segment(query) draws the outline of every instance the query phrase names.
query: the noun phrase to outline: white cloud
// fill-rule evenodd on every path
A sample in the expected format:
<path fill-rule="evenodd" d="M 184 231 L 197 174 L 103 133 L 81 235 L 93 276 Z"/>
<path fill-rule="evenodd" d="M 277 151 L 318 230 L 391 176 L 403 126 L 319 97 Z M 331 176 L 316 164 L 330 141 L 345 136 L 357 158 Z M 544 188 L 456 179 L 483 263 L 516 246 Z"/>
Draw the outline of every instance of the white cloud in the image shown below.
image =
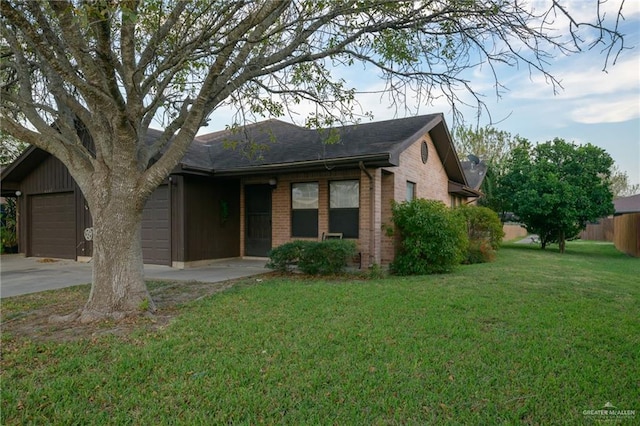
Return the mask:
<path fill-rule="evenodd" d="M 579 123 L 589 124 L 606 123 L 616 123 L 636 119 L 640 116 L 639 109 L 640 111 L 639 100 L 637 96 L 632 95 L 619 98 L 615 100 L 590 103 L 586 105 L 578 107 L 572 110 L 570 114 L 571 119 Z"/>

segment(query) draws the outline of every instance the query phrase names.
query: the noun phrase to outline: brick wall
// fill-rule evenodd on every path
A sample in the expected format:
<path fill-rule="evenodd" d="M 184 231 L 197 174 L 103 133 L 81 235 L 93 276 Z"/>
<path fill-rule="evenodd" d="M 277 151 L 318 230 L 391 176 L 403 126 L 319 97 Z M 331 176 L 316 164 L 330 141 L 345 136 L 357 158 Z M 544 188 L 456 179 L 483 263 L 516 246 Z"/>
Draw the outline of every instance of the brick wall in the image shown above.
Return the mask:
<path fill-rule="evenodd" d="M 393 229 L 392 223 L 391 202 L 393 200 L 400 202 L 406 201 L 406 193 L 407 181 L 415 183 L 415 198 L 436 199 L 450 206 L 450 195 L 448 191 L 448 177 L 430 136 L 426 134 L 414 143 L 400 155 L 400 167 L 384 168 L 382 182 L 381 249 L 380 258 L 383 265 L 390 263 L 394 259 L 400 240 L 398 233 L 394 231 L 392 236 L 387 235 L 386 228 Z M 422 162 L 421 149 L 422 141 L 426 141 L 428 148 L 428 158 L 426 164 Z"/>
<path fill-rule="evenodd" d="M 385 230 L 392 226 L 391 213 L 391 201 L 405 202 L 407 181 L 415 182 L 416 186 L 416 197 L 440 200 L 449 206 L 448 178 L 431 139 L 428 134 L 420 138 L 400 155 L 400 166 L 381 169 L 353 170 L 332 170 L 317 172 L 281 174 L 277 176 L 277 186 L 272 193 L 272 246 L 275 247 L 296 239 L 291 237 L 291 183 L 318 182 L 318 237 L 310 239 L 318 240 L 329 231 L 329 181 L 336 180 L 359 179 L 360 183 L 359 237 L 356 242 L 361 256 L 361 265 L 365 268 L 374 263 L 386 265 L 393 260 L 399 240 L 398 235 L 388 236 Z M 244 192 L 241 197 L 241 252 L 244 253 L 245 222 L 244 217 Z M 243 185 L 254 184 L 266 184 L 273 176 L 243 178 Z M 427 142 L 429 154 L 427 164 L 423 163 L 421 157 L 421 145 L 423 140 Z"/>
<path fill-rule="evenodd" d="M 430 136 L 427 134 L 414 143 L 400 155 L 400 167 L 390 168 L 384 169 L 395 173 L 395 187 L 396 201 L 405 201 L 406 193 L 406 182 L 409 181 L 416 183 L 416 197 L 421 198 L 439 200 L 448 205 L 450 204 L 450 196 L 448 190 L 448 178 Z M 427 142 L 428 150 L 428 159 L 426 164 L 423 163 L 421 157 L 421 145 L 423 140 Z"/>

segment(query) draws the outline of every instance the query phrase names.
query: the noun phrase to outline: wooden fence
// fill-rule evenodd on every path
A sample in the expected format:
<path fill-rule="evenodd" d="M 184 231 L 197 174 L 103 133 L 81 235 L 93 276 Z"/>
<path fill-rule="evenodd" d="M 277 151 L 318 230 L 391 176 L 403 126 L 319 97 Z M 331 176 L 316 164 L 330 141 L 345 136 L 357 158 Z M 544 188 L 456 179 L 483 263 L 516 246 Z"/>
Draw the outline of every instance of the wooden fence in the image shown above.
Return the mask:
<path fill-rule="evenodd" d="M 503 241 L 509 241 L 520 238 L 524 238 L 527 234 L 527 230 L 519 224 L 503 224 L 503 230 L 505 234 Z"/>
<path fill-rule="evenodd" d="M 640 257 L 640 213 L 619 215 L 614 218 L 614 244 L 617 249 L 634 257 Z"/>
<path fill-rule="evenodd" d="M 596 224 L 588 224 L 585 230 L 580 233 L 580 239 L 585 240 L 601 241 L 605 241 L 614 242 L 614 218 L 603 218 Z"/>

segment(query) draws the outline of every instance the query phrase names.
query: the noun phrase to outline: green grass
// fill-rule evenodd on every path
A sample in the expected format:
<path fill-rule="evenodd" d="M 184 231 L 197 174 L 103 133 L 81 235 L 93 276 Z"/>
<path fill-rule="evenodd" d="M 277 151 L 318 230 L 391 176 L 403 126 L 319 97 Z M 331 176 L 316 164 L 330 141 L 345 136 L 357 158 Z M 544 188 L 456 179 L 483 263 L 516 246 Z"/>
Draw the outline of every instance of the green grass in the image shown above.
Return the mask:
<path fill-rule="evenodd" d="M 185 305 L 172 325 L 154 334 L 137 333 L 125 339 L 112 336 L 67 343 L 43 343 L 8 335 L 11 351 L 3 353 L 1 424 L 385 424 L 581 424 L 595 419 L 583 416 L 583 410 L 599 410 L 607 401 L 624 410 L 640 410 L 640 261 L 619 253 L 610 245 L 570 242 L 564 255 L 515 244 L 503 247 L 495 263 L 465 266 L 453 274 L 365 281 L 308 281 L 278 278 L 253 286 L 243 286 Z M 640 412 L 627 424 L 640 420 Z"/>

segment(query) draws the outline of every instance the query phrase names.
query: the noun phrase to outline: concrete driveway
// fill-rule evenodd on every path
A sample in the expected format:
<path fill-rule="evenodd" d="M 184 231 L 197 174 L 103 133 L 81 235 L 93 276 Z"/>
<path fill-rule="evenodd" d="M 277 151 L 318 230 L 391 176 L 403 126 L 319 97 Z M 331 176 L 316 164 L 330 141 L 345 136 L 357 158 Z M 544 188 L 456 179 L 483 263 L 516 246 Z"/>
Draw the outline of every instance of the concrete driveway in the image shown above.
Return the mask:
<path fill-rule="evenodd" d="M 26 258 L 22 255 L 1 255 L 0 260 L 0 297 L 4 298 L 14 296 L 90 283 L 92 279 L 92 263 L 82 263 L 69 260 L 57 260 L 53 262 L 44 262 L 38 258 Z M 225 259 L 203 267 L 184 269 L 175 269 L 167 266 L 157 265 L 145 265 L 145 275 L 146 279 L 177 281 L 218 282 L 260 274 L 268 271 L 265 267 L 266 259 Z"/>

